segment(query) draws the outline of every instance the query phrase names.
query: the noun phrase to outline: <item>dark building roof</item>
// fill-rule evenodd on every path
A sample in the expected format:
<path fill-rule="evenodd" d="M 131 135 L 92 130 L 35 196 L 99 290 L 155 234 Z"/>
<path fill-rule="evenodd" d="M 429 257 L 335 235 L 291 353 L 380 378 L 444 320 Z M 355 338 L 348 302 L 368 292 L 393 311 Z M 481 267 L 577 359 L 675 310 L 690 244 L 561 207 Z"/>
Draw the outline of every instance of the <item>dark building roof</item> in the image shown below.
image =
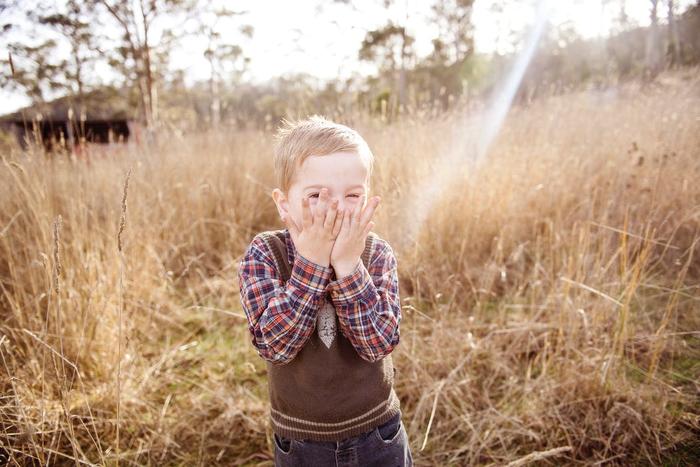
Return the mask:
<path fill-rule="evenodd" d="M 108 88 L 100 88 L 84 94 L 82 101 L 82 106 L 78 97 L 73 95 L 61 97 L 42 104 L 31 105 L 12 113 L 0 116 L 0 122 L 13 122 L 32 121 L 40 115 L 43 121 L 67 121 L 72 108 L 72 119 L 78 121 L 82 120 L 93 121 L 131 120 L 135 118 L 133 111 L 129 109 L 127 98 L 117 90 Z"/>

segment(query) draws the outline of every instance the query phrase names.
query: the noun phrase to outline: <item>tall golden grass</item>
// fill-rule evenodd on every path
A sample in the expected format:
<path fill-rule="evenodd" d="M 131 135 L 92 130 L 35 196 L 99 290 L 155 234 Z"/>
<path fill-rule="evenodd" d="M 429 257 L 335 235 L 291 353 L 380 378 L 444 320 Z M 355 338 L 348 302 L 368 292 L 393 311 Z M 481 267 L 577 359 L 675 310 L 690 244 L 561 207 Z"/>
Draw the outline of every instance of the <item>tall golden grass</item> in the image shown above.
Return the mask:
<path fill-rule="evenodd" d="M 394 353 L 397 387 L 416 465 L 578 465 L 683 464 L 699 457 L 700 301 L 700 80 L 696 70 L 664 75 L 655 86 L 626 85 L 615 95 L 583 92 L 546 98 L 512 110 L 479 175 L 469 178 L 461 166 L 432 209 L 415 244 L 397 249 L 402 303 L 401 342 Z M 103 157 L 93 154 L 89 164 L 68 157 L 46 157 L 38 149 L 4 152 L 0 183 L 0 455 L 11 465 L 272 465 L 265 364 L 254 352 L 239 301 L 235 267 L 254 233 L 281 226 L 269 195 L 273 185 L 270 132 L 221 130 L 183 136 L 173 134 L 150 146 L 126 145 Z M 390 125 L 356 114 L 335 117 L 359 129 L 377 156 L 372 190 L 383 197 L 375 231 L 394 245 L 402 245 L 416 181 L 432 175 L 440 153 L 452 145 L 457 115 L 410 115 Z"/>

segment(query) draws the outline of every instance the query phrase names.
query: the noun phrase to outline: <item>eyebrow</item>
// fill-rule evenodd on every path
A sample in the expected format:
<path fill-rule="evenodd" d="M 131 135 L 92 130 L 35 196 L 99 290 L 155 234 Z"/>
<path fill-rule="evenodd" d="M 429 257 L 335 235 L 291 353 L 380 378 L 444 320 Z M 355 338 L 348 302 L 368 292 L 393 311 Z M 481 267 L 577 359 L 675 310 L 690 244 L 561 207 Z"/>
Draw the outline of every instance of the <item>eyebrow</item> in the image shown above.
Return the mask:
<path fill-rule="evenodd" d="M 321 185 L 312 185 L 305 187 L 304 190 L 310 189 L 313 188 L 322 188 L 325 186 Z M 364 188 L 364 185 L 360 184 L 356 184 L 349 187 L 348 186 L 349 189 L 360 188 Z"/>

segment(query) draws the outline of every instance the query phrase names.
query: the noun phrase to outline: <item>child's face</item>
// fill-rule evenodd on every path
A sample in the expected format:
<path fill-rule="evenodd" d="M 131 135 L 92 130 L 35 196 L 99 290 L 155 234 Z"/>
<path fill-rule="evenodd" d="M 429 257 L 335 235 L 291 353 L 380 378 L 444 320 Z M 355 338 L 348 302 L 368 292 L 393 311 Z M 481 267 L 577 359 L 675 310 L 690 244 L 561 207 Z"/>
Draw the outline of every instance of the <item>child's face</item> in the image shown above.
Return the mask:
<path fill-rule="evenodd" d="M 276 188 L 272 194 L 280 215 L 289 214 L 298 226 L 302 226 L 302 208 L 301 201 L 303 197 L 309 198 L 312 214 L 315 210 L 321 188 L 326 187 L 328 191 L 329 200 L 338 199 L 338 209 L 349 210 L 355 209 L 362 194 L 369 196 L 369 169 L 361 157 L 353 152 L 338 152 L 327 155 L 307 157 L 297 171 L 286 197 L 280 189 Z"/>

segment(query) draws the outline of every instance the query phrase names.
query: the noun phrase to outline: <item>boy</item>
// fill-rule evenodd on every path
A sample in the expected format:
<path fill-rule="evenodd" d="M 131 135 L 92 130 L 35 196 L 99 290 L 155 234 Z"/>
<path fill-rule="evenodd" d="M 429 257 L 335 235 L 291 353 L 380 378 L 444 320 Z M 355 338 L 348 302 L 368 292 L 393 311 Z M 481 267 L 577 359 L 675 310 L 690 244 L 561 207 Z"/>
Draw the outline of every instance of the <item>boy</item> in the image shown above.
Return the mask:
<path fill-rule="evenodd" d="M 371 220 L 381 198 L 375 195 L 366 203 L 374 157 L 364 139 L 353 129 L 315 115 L 304 120 L 285 123 L 278 131 L 274 159 L 278 187 L 271 194 L 286 229 L 258 233 L 245 252 L 238 271 L 241 300 L 254 346 L 267 365 L 276 466 L 410 466 L 413 462 L 401 416 L 400 402 L 393 388 L 395 370 L 390 354 L 399 342 L 400 307 L 396 258 L 388 243 L 370 230 L 375 224 Z"/>

